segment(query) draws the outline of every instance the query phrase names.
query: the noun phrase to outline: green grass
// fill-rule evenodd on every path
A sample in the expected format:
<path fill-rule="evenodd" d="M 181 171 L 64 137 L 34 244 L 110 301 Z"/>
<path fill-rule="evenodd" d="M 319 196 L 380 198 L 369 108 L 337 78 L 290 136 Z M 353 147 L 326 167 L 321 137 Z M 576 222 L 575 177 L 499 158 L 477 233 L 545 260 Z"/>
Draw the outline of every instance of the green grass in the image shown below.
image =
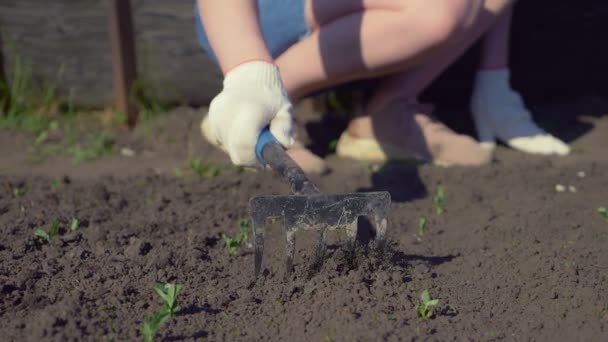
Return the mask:
<path fill-rule="evenodd" d="M 222 236 L 228 251 L 229 255 L 233 256 L 237 255 L 244 242 L 247 241 L 249 230 L 249 221 L 245 219 L 241 219 L 239 222 L 239 234 L 234 237 L 226 236 L 228 235 L 224 234 Z"/>
<path fill-rule="evenodd" d="M 194 174 L 200 177 L 209 178 L 215 178 L 221 174 L 221 167 L 214 165 L 210 165 L 202 163 L 200 159 L 194 159 L 190 161 L 190 168 Z"/>
<path fill-rule="evenodd" d="M 156 71 L 161 69 L 157 66 L 153 65 L 151 58 L 152 54 L 152 44 L 149 42 L 145 42 L 141 58 L 140 71 L 136 79 L 130 92 L 131 99 L 136 106 L 139 112 L 139 117 L 142 122 L 147 122 L 170 110 L 175 105 L 170 105 L 166 104 L 161 101 L 161 93 L 171 92 L 173 96 L 177 92 L 174 86 L 167 85 L 167 81 L 162 79 Z"/>
<path fill-rule="evenodd" d="M 175 315 L 179 308 L 177 305 L 177 298 L 182 287 L 181 285 L 166 283 L 168 284 L 154 283 L 154 289 L 159 296 L 163 299 L 164 304 L 162 309 L 145 318 L 142 327 L 142 333 L 146 342 L 152 342 L 155 335 L 160 325 Z"/>
<path fill-rule="evenodd" d="M 110 134 L 104 132 L 100 133 L 91 134 L 88 139 L 83 143 L 77 143 L 67 150 L 72 158 L 74 163 L 77 164 L 98 159 L 112 154 L 114 150 L 114 140 Z"/>
<path fill-rule="evenodd" d="M 416 309 L 419 317 L 423 319 L 423 320 L 427 320 L 433 317 L 433 311 L 432 307 L 439 304 L 439 299 L 431 299 L 431 297 L 428 290 L 424 290 L 420 297 L 420 302 L 417 304 Z"/>
<path fill-rule="evenodd" d="M 48 135 L 44 133 L 57 124 L 53 117 L 59 114 L 68 114 L 74 109 L 70 101 L 61 101 L 57 95 L 57 85 L 63 74 L 63 67 L 59 68 L 57 79 L 54 83 L 40 84 L 33 81 L 31 63 L 24 58 L 18 53 L 14 53 L 12 60 L 12 67 L 8 84 L 0 83 L 0 128 L 20 129 L 32 133 L 35 137 L 35 143 L 42 144 Z"/>

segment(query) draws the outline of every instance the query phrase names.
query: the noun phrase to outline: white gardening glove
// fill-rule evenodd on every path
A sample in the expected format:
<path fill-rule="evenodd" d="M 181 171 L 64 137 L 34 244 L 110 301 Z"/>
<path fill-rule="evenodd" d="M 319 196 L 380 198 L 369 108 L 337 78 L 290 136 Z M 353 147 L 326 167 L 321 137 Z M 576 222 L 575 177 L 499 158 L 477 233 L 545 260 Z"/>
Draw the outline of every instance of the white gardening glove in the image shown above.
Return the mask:
<path fill-rule="evenodd" d="M 476 77 L 471 104 L 471 108 L 480 141 L 484 146 L 493 147 L 497 139 L 517 150 L 533 154 L 554 155 L 567 155 L 570 151 L 569 146 L 560 140 L 549 134 L 542 129 L 534 122 L 530 113 L 525 106 L 520 95 L 510 87 L 510 73 L 508 69 L 502 70 L 479 71 Z"/>
<path fill-rule="evenodd" d="M 286 148 L 294 144 L 293 133 L 292 105 L 284 89 L 278 68 L 273 64 L 261 61 L 252 61 L 240 65 L 229 71 L 225 77 L 222 92 L 213 99 L 209 108 L 208 117 L 202 122 L 202 130 L 206 137 L 228 153 L 233 163 L 237 165 L 252 166 L 259 164 L 256 157 L 255 148 L 260 133 L 265 127 L 270 126 L 270 131 L 282 146 Z"/>

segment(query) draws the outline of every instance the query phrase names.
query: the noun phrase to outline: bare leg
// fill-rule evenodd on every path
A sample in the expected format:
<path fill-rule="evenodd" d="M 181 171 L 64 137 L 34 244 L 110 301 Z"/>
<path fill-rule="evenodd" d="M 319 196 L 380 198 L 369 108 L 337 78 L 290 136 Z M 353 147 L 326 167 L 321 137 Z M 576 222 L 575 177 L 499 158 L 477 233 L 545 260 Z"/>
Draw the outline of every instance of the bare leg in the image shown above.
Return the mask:
<path fill-rule="evenodd" d="M 316 5 L 319 1 L 309 0 L 309 11 L 315 14 L 309 20 L 314 31 L 309 38 L 295 45 L 278 59 L 286 86 L 292 97 L 296 99 L 303 94 L 345 81 L 391 73 L 397 70 L 407 70 L 387 77 L 368 106 L 368 113 L 372 114 L 375 123 L 373 128 L 370 116 L 353 122 L 348 130 L 358 137 L 378 137 L 399 144 L 399 139 L 409 148 L 419 149 L 420 144 L 450 146 L 461 144 L 464 149 L 477 149 L 473 141 L 462 141 L 463 137 L 436 125 L 429 125 L 427 132 L 418 132 L 419 138 L 427 140 L 417 143 L 403 139 L 404 132 L 412 131 L 399 126 L 404 124 L 408 126 L 428 126 L 428 117 L 413 121 L 417 108 L 384 108 L 396 99 L 402 102 L 413 101 L 421 91 L 464 51 L 495 21 L 498 14 L 510 4 L 510 0 L 489 0 L 477 2 L 438 1 L 419 3 L 415 1 L 398 2 L 392 1 L 369 1 L 365 8 L 352 7 L 353 1 L 347 1 L 350 7 L 340 1 Z M 467 160 L 451 160 L 451 164 L 478 164 L 487 157 L 477 150 L 463 152 L 474 158 Z M 432 4 L 448 15 L 431 20 L 418 14 L 434 11 L 428 7 Z M 400 111 L 406 116 L 405 123 L 399 122 Z M 362 50 L 361 54 L 354 53 L 345 55 L 343 51 L 356 51 Z M 339 17 L 340 10 L 348 15 Z M 450 135 L 458 140 L 449 139 Z"/>

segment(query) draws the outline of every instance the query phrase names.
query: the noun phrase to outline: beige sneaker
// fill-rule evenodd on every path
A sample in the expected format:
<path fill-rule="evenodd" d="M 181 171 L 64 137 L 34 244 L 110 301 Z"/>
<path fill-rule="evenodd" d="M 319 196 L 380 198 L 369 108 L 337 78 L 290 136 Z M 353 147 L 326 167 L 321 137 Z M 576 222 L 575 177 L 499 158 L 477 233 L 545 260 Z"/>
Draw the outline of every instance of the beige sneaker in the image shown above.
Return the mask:
<path fill-rule="evenodd" d="M 395 101 L 390 105 L 386 114 L 374 120 L 372 129 L 372 118 L 368 116 L 355 119 L 351 122 L 352 128 L 357 126 L 359 131 L 364 131 L 369 135 L 377 135 L 382 132 L 381 137 L 357 137 L 348 130 L 341 135 L 336 151 L 339 156 L 362 161 L 381 162 L 393 160 L 401 161 L 406 160 L 417 162 L 431 162 L 436 165 L 445 167 L 456 166 L 479 166 L 488 163 L 491 159 L 491 152 L 481 147 L 475 140 L 470 137 L 456 133 L 427 113 L 432 110 L 430 106 Z"/>

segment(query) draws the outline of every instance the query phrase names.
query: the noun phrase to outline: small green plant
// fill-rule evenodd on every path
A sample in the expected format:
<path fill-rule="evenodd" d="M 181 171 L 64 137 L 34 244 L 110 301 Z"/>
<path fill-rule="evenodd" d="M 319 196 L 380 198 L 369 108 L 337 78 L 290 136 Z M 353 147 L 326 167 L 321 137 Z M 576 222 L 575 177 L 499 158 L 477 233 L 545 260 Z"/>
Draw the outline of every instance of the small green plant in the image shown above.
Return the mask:
<path fill-rule="evenodd" d="M 417 304 L 416 309 L 419 317 L 425 320 L 431 319 L 433 315 L 433 311 L 431 307 L 438 305 L 439 301 L 438 299 L 431 299 L 430 295 L 428 290 L 424 290 L 420 297 L 420 302 Z"/>
<path fill-rule="evenodd" d="M 56 192 L 59 188 L 61 184 L 60 180 L 58 178 L 54 178 L 51 182 L 51 183 L 50 187 L 53 192 Z"/>
<path fill-rule="evenodd" d="M 71 231 L 75 231 L 79 228 L 80 222 L 76 217 L 71 218 L 70 229 Z"/>
<path fill-rule="evenodd" d="M 445 212 L 445 202 L 446 194 L 443 188 L 444 187 L 439 186 L 432 199 L 436 207 L 436 211 L 439 216 Z"/>
<path fill-rule="evenodd" d="M 9 50 L 13 50 L 12 68 L 9 74 L 11 79 L 5 83 L 0 79 L 0 128 L 20 129 L 32 133 L 37 137 L 34 141 L 36 145 L 42 144 L 48 137 L 48 131 L 53 121 L 52 116 L 65 113 L 63 103 L 57 96 L 57 84 L 61 81 L 64 68 L 60 66 L 55 83 L 40 84 L 40 82 L 36 82 L 32 76 L 32 63 L 15 50 L 14 42 L 7 42 Z"/>
<path fill-rule="evenodd" d="M 48 232 L 42 229 L 37 229 L 34 231 L 34 235 L 39 238 L 48 242 L 50 242 L 53 237 L 57 235 L 59 227 L 59 223 L 58 222 L 54 222 L 51 226 Z"/>
<path fill-rule="evenodd" d="M 228 250 L 229 255 L 233 256 L 238 254 L 238 252 L 243 243 L 247 240 L 249 231 L 249 221 L 245 219 L 241 219 L 239 222 L 239 229 L 240 231 L 238 235 L 234 237 L 226 236 L 228 235 L 223 234 L 222 237 Z"/>
<path fill-rule="evenodd" d="M 427 219 L 425 216 L 421 216 L 423 217 L 420 217 L 418 227 L 418 239 L 421 240 L 423 239 L 425 232 L 427 223 Z"/>
<path fill-rule="evenodd" d="M 601 207 L 597 209 L 598 213 L 602 216 L 607 223 L 608 223 L 608 211 L 605 207 Z"/>
<path fill-rule="evenodd" d="M 70 148 L 69 151 L 73 158 L 73 162 L 76 164 L 101 158 L 105 156 L 110 155 L 113 151 L 114 145 L 114 141 L 112 137 L 106 133 L 98 133 L 91 136 L 85 144 L 77 144 Z"/>
<path fill-rule="evenodd" d="M 142 327 L 142 333 L 146 342 L 152 342 L 155 334 L 160 325 L 175 315 L 179 308 L 177 305 L 177 297 L 182 288 L 181 285 L 166 283 L 168 284 L 154 283 L 154 289 L 163 300 L 164 304 L 162 309 L 145 318 Z"/>
<path fill-rule="evenodd" d="M 220 168 L 218 166 L 210 165 L 203 164 L 199 159 L 194 159 L 190 161 L 190 167 L 194 174 L 200 177 L 209 178 L 213 178 L 219 176 L 221 172 Z"/>
<path fill-rule="evenodd" d="M 338 142 L 338 140 L 336 139 L 334 139 L 330 141 L 328 145 L 328 151 L 332 153 L 335 153 L 337 148 Z"/>
<path fill-rule="evenodd" d="M 17 187 L 13 189 L 13 195 L 18 198 L 19 198 L 24 196 L 26 192 L 24 188 L 22 187 Z"/>

